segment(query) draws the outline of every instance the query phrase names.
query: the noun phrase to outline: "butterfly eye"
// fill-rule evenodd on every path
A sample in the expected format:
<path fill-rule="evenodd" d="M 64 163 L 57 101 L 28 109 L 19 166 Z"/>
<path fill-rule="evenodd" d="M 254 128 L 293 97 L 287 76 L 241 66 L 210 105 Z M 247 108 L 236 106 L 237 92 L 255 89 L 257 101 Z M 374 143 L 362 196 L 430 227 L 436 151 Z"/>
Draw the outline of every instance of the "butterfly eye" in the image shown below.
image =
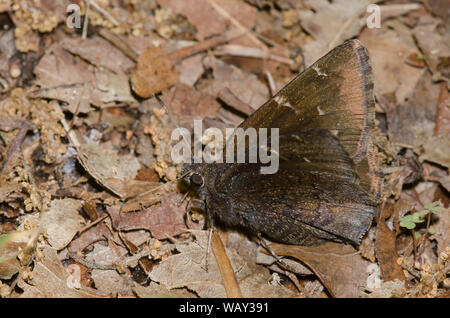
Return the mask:
<path fill-rule="evenodd" d="M 200 186 L 203 184 L 203 177 L 199 174 L 195 173 L 191 175 L 190 179 L 191 183 L 195 185 Z"/>

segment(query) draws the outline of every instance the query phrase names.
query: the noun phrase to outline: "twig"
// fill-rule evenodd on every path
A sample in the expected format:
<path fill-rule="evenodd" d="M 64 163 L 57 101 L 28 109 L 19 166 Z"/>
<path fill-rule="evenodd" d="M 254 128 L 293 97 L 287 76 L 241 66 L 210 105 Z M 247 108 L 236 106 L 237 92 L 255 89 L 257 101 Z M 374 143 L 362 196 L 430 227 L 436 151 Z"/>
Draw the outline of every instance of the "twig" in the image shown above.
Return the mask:
<path fill-rule="evenodd" d="M 26 134 L 31 127 L 28 123 L 24 121 L 20 127 L 19 131 L 14 139 L 7 152 L 6 157 L 3 162 L 2 166 L 0 170 L 0 178 L 5 174 L 7 173 L 9 169 L 11 164 L 19 155 L 19 149 L 20 149 L 26 135 Z"/>
<path fill-rule="evenodd" d="M 108 41 L 116 47 L 123 53 L 132 60 L 137 63 L 139 56 L 132 48 L 130 48 L 128 44 L 120 38 L 103 27 L 99 32 L 99 35 L 103 37 L 104 39 Z"/>
<path fill-rule="evenodd" d="M 242 294 L 238 284 L 235 277 L 234 272 L 231 266 L 230 260 L 228 258 L 226 254 L 225 249 L 221 240 L 217 233 L 213 231 L 211 243 L 212 243 L 212 249 L 216 258 L 217 263 L 222 277 L 222 282 L 224 286 L 226 293 L 229 298 L 242 298 Z"/>
<path fill-rule="evenodd" d="M 105 264 L 99 264 L 95 262 L 87 260 L 83 258 L 76 255 L 75 253 L 68 251 L 68 256 L 78 263 L 90 269 L 110 270 L 116 270 L 116 266 L 115 265 Z"/>
<path fill-rule="evenodd" d="M 109 13 L 104 9 L 97 4 L 94 0 L 88 0 L 94 8 L 98 11 L 108 19 L 116 26 L 120 25 L 119 24 L 119 22 Z"/>
<path fill-rule="evenodd" d="M 234 18 L 225 10 L 220 6 L 213 0 L 207 0 L 208 3 L 221 15 L 227 19 L 234 25 L 239 29 L 246 32 L 247 36 L 259 47 L 264 50 L 268 50 L 267 49 L 266 45 L 257 38 L 252 32 L 252 31 L 247 28 Z"/>
<path fill-rule="evenodd" d="M 80 234 L 84 232 L 95 225 L 107 218 L 109 215 L 106 213 L 100 217 L 96 220 L 88 224 L 81 229 L 79 230 L 77 234 Z"/>
<path fill-rule="evenodd" d="M 434 136 L 439 136 L 448 134 L 450 130 L 447 125 L 444 124 L 449 121 L 450 121 L 448 108 L 450 108 L 450 95 L 448 91 L 446 86 L 446 82 L 441 82 L 441 87 L 440 94 L 438 99 L 436 117 L 436 121 L 434 133 Z"/>
<path fill-rule="evenodd" d="M 82 39 L 86 39 L 87 38 L 88 20 L 89 20 L 90 8 L 91 0 L 86 0 L 86 9 L 83 26 L 82 33 Z"/>
<path fill-rule="evenodd" d="M 197 43 L 191 46 L 179 49 L 169 53 L 168 57 L 175 63 L 187 57 L 191 56 L 200 52 L 208 50 L 242 36 L 246 33 L 240 33 L 236 34 L 232 33 L 216 37 L 206 40 Z"/>
<path fill-rule="evenodd" d="M 253 47 L 249 47 L 238 45 L 233 44 L 223 45 L 220 49 L 214 51 L 214 55 L 227 55 L 248 57 L 266 59 L 273 60 L 277 62 L 289 65 L 293 65 L 295 63 L 291 59 L 283 57 L 278 55 L 272 54 L 268 51 Z"/>
<path fill-rule="evenodd" d="M 270 92 L 270 96 L 273 97 L 276 93 L 276 86 L 272 76 L 270 72 L 271 71 L 266 71 L 265 74 L 267 78 L 269 86 Z"/>

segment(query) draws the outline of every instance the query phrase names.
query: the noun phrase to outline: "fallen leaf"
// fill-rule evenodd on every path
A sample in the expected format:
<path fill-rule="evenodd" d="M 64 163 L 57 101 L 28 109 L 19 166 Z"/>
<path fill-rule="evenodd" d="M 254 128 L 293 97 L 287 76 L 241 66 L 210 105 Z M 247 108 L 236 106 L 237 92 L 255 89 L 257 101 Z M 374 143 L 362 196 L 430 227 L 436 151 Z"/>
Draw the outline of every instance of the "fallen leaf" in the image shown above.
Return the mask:
<path fill-rule="evenodd" d="M 394 93 L 398 103 L 403 104 L 409 95 L 413 93 L 414 89 L 425 70 L 408 65 L 405 62 L 410 54 L 421 54 L 415 45 L 409 29 L 405 30 L 403 26 L 394 25 L 395 29 L 389 29 L 387 22 L 383 29 L 369 29 L 361 34 L 359 38 L 368 51 L 370 57 L 373 73 L 375 85 L 375 94 L 380 95 Z"/>
<path fill-rule="evenodd" d="M 119 156 L 116 151 L 105 149 L 98 144 L 81 144 L 78 150 L 78 157 L 79 161 L 88 173 L 100 184 L 122 198 L 130 197 L 148 190 L 155 186 L 155 182 L 149 182 L 134 180 L 140 167 L 139 162 L 135 156 L 129 155 Z"/>
<path fill-rule="evenodd" d="M 303 2 L 309 9 L 303 9 L 298 11 L 301 25 L 307 32 L 313 36 L 314 40 L 307 43 L 302 47 L 304 53 L 305 65 L 308 67 L 331 49 L 348 39 L 358 35 L 365 24 L 365 20 L 364 15 L 369 4 L 379 1 L 359 0 L 336 0 L 331 2 L 326 0 L 307 0 Z"/>
<path fill-rule="evenodd" d="M 364 260 L 352 246 L 348 245 L 328 242 L 322 245 L 314 247 L 298 246 L 287 245 L 275 243 L 270 244 L 270 248 L 279 256 L 289 256 L 299 260 L 310 268 L 334 297 L 358 297 L 360 293 L 366 286 L 366 281 L 369 275 L 366 271 L 366 269 L 370 263 Z"/>
<path fill-rule="evenodd" d="M 234 66 L 224 63 L 219 60 L 213 62 L 209 59 L 205 59 L 205 64 L 209 67 L 215 69 L 214 76 L 214 81 L 204 82 L 198 85 L 201 91 L 217 98 L 222 89 L 227 88 L 237 97 L 243 102 L 249 105 L 255 110 L 265 103 L 270 96 L 268 87 L 259 80 L 256 75 L 245 72 Z"/>
<path fill-rule="evenodd" d="M 58 258 L 56 249 L 46 246 L 44 246 L 40 257 L 35 262 L 33 270 L 27 282 L 19 281 L 18 286 L 25 291 L 19 296 L 22 298 L 34 298 L 38 297 L 43 298 L 83 298 L 102 297 L 102 294 L 96 292 L 92 289 L 81 285 L 79 289 L 77 289 L 70 287 L 77 279 L 76 273 L 69 275 L 69 273 L 62 265 Z"/>
<path fill-rule="evenodd" d="M 175 66 L 179 74 L 179 79 L 180 83 L 190 86 L 194 86 L 194 85 L 203 73 L 204 71 L 202 60 L 204 56 L 201 54 L 196 54 L 196 55 L 183 59 L 180 63 Z"/>
<path fill-rule="evenodd" d="M 124 213 L 119 213 L 120 207 L 108 207 L 107 209 L 112 219 L 114 229 L 125 231 L 141 229 L 149 230 L 154 238 L 161 239 L 178 235 L 186 231 L 186 227 L 184 219 L 186 208 L 186 201 L 179 205 L 183 196 L 177 193 L 172 193 L 161 198 L 161 205 L 154 205 L 144 210 Z"/>
<path fill-rule="evenodd" d="M 85 60 L 98 67 L 103 67 L 118 74 L 127 72 L 134 67 L 134 62 L 127 57 L 118 49 L 107 41 L 100 37 L 96 36 L 92 38 L 82 39 L 78 37 L 70 38 L 65 38 L 61 43 L 62 47 L 69 52 L 80 57 Z"/>
<path fill-rule="evenodd" d="M 427 145 L 434 132 L 436 113 L 436 105 L 440 90 L 439 85 L 432 83 L 431 76 L 428 72 L 424 72 L 420 78 L 411 95 L 408 96 L 408 100 L 404 103 L 396 102 L 389 103 L 386 108 L 386 114 L 388 122 L 388 136 L 392 142 L 414 146 Z"/>
<path fill-rule="evenodd" d="M 170 290 L 175 288 L 186 287 L 190 290 L 194 291 L 199 297 L 226 297 L 225 290 L 221 282 L 221 275 L 213 253 L 208 254 L 208 271 L 204 268 L 208 235 L 207 231 L 195 231 L 196 241 L 186 244 L 176 244 L 176 248 L 180 253 L 169 257 L 154 268 L 148 276 L 154 281 L 161 283 Z M 294 294 L 282 286 L 275 286 L 267 284 L 270 276 L 267 270 L 260 266 L 256 267 L 248 265 L 234 250 L 226 249 L 227 256 L 229 257 L 231 264 L 244 297 L 290 297 Z"/>
<path fill-rule="evenodd" d="M 68 245 L 76 234 L 81 228 L 84 221 L 83 217 L 78 213 L 82 205 L 81 201 L 68 198 L 60 200 L 52 200 L 52 201 L 48 210 L 42 212 L 41 221 L 41 225 L 44 231 L 46 237 L 50 245 L 57 250 L 60 250 Z"/>
<path fill-rule="evenodd" d="M 197 39 L 202 40 L 216 34 L 223 34 L 231 23 L 224 15 L 219 13 L 208 1 L 184 0 L 158 0 L 158 2 L 162 7 L 170 9 L 176 13 L 179 13 L 187 17 L 188 19 L 197 29 L 196 35 Z M 214 0 L 215 3 L 242 25 L 250 29 L 252 29 L 256 22 L 256 16 L 257 10 L 253 7 L 242 1 L 238 0 Z"/>
<path fill-rule="evenodd" d="M 214 118 L 216 115 L 217 111 L 221 106 L 212 96 L 199 92 L 194 88 L 181 83 L 169 90 L 163 92 L 162 100 L 169 109 L 169 113 L 178 116 L 181 120 L 181 126 L 193 129 L 193 120 L 200 120 L 207 117 Z"/>
<path fill-rule="evenodd" d="M 146 98 L 150 97 L 154 94 L 161 92 L 161 91 L 174 85 L 178 82 L 178 75 L 173 64 L 168 58 L 162 49 L 158 47 L 148 47 L 139 57 L 137 65 L 131 75 L 131 82 L 133 91 L 141 97 Z"/>
<path fill-rule="evenodd" d="M 96 289 L 100 292 L 106 295 L 110 295 L 114 297 L 121 296 L 129 296 L 133 295 L 131 288 L 132 284 L 130 280 L 125 278 L 125 275 L 119 275 L 118 271 L 108 270 L 104 270 L 92 269 L 91 276 L 94 281 Z"/>
<path fill-rule="evenodd" d="M 149 286 L 145 287 L 137 284 L 132 288 L 136 295 L 140 298 L 169 298 L 173 297 L 180 298 L 198 298 L 195 294 L 185 289 L 176 289 L 168 290 L 164 285 L 158 284 L 152 281 Z"/>
<path fill-rule="evenodd" d="M 138 102 L 132 97 L 129 82 L 128 76 L 123 73 L 116 73 L 109 71 L 105 69 L 97 69 L 95 73 L 96 81 L 98 89 L 103 92 L 101 98 L 102 102 L 107 103 L 113 102 L 132 103 L 134 104 Z"/>
<path fill-rule="evenodd" d="M 414 37 L 417 41 L 418 45 L 424 54 L 425 60 L 433 75 L 433 81 L 442 80 L 447 81 L 447 88 L 450 84 L 450 36 L 448 30 L 444 27 L 440 27 L 440 20 L 436 19 L 425 24 L 421 24 L 415 27 L 413 31 Z"/>
<path fill-rule="evenodd" d="M 442 136 L 440 137 L 433 137 L 423 144 L 424 153 L 420 157 L 421 160 L 425 160 L 436 163 L 445 167 L 450 168 L 450 136 Z"/>

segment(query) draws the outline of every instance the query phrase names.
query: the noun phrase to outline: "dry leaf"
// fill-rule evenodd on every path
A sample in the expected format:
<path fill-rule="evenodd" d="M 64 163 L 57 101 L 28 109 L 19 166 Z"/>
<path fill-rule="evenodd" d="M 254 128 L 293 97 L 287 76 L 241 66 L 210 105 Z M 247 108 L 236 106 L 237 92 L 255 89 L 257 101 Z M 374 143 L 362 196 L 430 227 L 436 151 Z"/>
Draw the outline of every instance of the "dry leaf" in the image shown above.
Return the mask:
<path fill-rule="evenodd" d="M 24 290 L 23 294 L 20 296 L 23 298 L 34 298 L 38 297 L 43 298 L 81 298 L 102 297 L 102 295 L 89 288 L 82 286 L 78 289 L 70 287 L 75 285 L 75 287 L 78 278 L 76 273 L 69 274 L 66 268 L 64 268 L 58 258 L 56 250 L 48 246 L 44 246 L 37 261 L 35 259 L 35 264 L 27 283 L 19 281 L 19 287 Z"/>
<path fill-rule="evenodd" d="M 134 62 L 133 62 L 114 46 L 102 38 L 101 37 L 97 37 L 82 39 L 78 37 L 66 38 L 61 42 L 62 47 L 73 54 L 79 56 L 83 59 L 98 67 L 103 67 L 118 74 L 127 72 L 134 66 Z"/>
<path fill-rule="evenodd" d="M 331 49 L 348 39 L 358 35 L 365 24 L 365 20 L 364 15 L 369 4 L 379 1 L 359 0 L 336 0 L 331 2 L 326 0 L 307 0 L 303 2 L 308 7 L 312 9 L 308 10 L 299 10 L 300 23 L 307 32 L 313 36 L 314 40 L 306 44 L 301 48 L 304 52 L 305 63 L 307 67 L 309 66 Z"/>
<path fill-rule="evenodd" d="M 97 84 L 97 88 L 103 93 L 101 97 L 104 103 L 116 102 L 129 103 L 138 103 L 132 96 L 128 76 L 123 73 L 114 73 L 105 69 L 97 69 L 95 73 L 96 80 Z"/>
<path fill-rule="evenodd" d="M 269 246 L 278 256 L 289 256 L 298 259 L 309 267 L 317 276 L 331 294 L 335 297 L 358 297 L 360 293 L 366 286 L 366 281 L 369 275 L 366 271 L 366 269 L 370 263 L 364 260 L 352 246 L 329 242 L 319 246 L 313 247 L 296 246 L 273 243 Z"/>
<path fill-rule="evenodd" d="M 163 92 L 162 99 L 168 108 L 170 114 L 173 114 L 177 116 L 182 120 L 181 125 L 188 128 L 193 128 L 193 121 L 209 117 L 212 118 L 216 116 L 217 111 L 221 106 L 212 96 L 202 93 L 191 87 L 184 84 L 179 84 L 169 90 Z"/>
<path fill-rule="evenodd" d="M 419 79 L 417 84 L 405 103 L 389 103 L 386 108 L 386 112 L 388 123 L 388 133 L 390 141 L 413 146 L 427 145 L 434 132 L 436 113 L 436 105 L 440 90 L 439 85 L 435 84 L 431 81 L 431 75 L 426 71 Z"/>
<path fill-rule="evenodd" d="M 146 98 L 150 97 L 154 94 L 161 92 L 161 91 L 174 85 L 178 82 L 178 75 L 173 64 L 167 57 L 163 50 L 158 47 L 148 47 L 140 56 L 136 67 L 131 74 L 131 83 L 134 92 L 141 97 Z"/>
<path fill-rule="evenodd" d="M 154 238 L 161 239 L 178 235 L 186 231 L 186 227 L 184 219 L 184 215 L 186 210 L 186 202 L 183 202 L 183 204 L 179 205 L 182 199 L 182 195 L 175 193 L 161 197 L 161 205 L 154 205 L 144 210 L 140 211 L 124 213 L 119 213 L 120 207 L 109 207 L 107 209 L 112 219 L 114 228 L 124 231 L 142 229 L 149 230 Z"/>
<path fill-rule="evenodd" d="M 450 84 L 450 36 L 448 27 L 439 27 L 440 21 L 435 19 L 434 21 L 416 26 L 413 31 L 415 39 L 417 40 L 418 45 L 424 54 L 425 60 L 427 65 L 433 74 L 433 80 L 443 80 L 447 81 L 447 88 Z"/>
<path fill-rule="evenodd" d="M 180 83 L 190 86 L 194 86 L 194 85 L 203 73 L 204 72 L 202 60 L 203 58 L 203 54 L 196 54 L 196 55 L 186 58 L 176 65 L 176 68 L 179 74 L 179 79 Z"/>
<path fill-rule="evenodd" d="M 81 228 L 84 221 L 83 217 L 78 212 L 81 208 L 82 204 L 81 201 L 68 198 L 60 200 L 53 200 L 50 204 L 49 210 L 41 212 L 42 213 L 41 220 L 41 226 L 50 245 L 57 250 L 60 250 L 68 245 L 76 234 Z"/>
<path fill-rule="evenodd" d="M 243 102 L 249 105 L 255 110 L 265 103 L 270 96 L 268 87 L 259 80 L 256 75 L 245 72 L 232 65 L 229 65 L 218 60 L 213 62 L 209 59 L 205 59 L 206 65 L 215 69 L 214 76 L 214 81 L 208 82 L 204 82 L 199 85 L 200 90 L 210 95 L 217 97 L 222 89 L 227 88 L 237 97 Z"/>
<path fill-rule="evenodd" d="M 87 172 L 100 184 L 122 198 L 130 197 L 148 190 L 155 186 L 155 183 L 151 182 L 140 181 L 134 180 L 140 167 L 139 162 L 136 157 L 129 155 L 119 156 L 116 151 L 105 149 L 97 144 L 81 144 L 78 150 L 78 159 Z"/>
<path fill-rule="evenodd" d="M 373 71 L 375 86 L 375 92 L 379 95 L 394 93 L 398 103 L 402 104 L 413 91 L 424 71 L 424 70 L 406 64 L 405 61 L 410 54 L 420 54 L 411 37 L 411 35 L 399 28 L 395 30 L 383 28 L 376 31 L 370 30 L 372 32 L 363 33 L 359 38 L 367 49 L 369 54 Z"/>
<path fill-rule="evenodd" d="M 195 231 L 196 241 L 186 244 L 176 244 L 176 248 L 180 253 L 169 257 L 154 268 L 149 275 L 151 279 L 164 285 L 170 290 L 174 288 L 186 287 L 190 290 L 194 291 L 201 297 L 226 297 L 225 289 L 221 283 L 222 279 L 218 266 L 211 252 L 208 256 L 208 271 L 204 269 L 208 233 L 205 231 Z M 271 277 L 266 269 L 259 267 L 250 267 L 234 250 L 226 249 L 226 253 L 229 258 L 238 282 L 244 297 L 286 297 L 293 296 L 293 293 L 282 286 L 274 286 L 267 284 Z"/>

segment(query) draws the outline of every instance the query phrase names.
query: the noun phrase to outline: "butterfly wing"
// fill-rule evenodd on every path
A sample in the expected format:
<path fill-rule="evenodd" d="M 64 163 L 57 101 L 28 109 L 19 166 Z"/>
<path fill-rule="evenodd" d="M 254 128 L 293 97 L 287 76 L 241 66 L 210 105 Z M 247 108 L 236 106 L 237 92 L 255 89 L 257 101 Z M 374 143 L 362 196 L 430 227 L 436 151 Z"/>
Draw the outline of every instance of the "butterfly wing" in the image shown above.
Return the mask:
<path fill-rule="evenodd" d="M 279 223 L 275 227 L 279 229 L 274 238 L 283 242 L 308 245 L 308 237 L 332 238 L 339 237 L 358 243 L 368 228 L 376 211 L 376 202 L 379 196 L 381 179 L 379 164 L 372 148 L 371 138 L 374 125 L 373 79 L 366 51 L 359 41 L 351 40 L 334 49 L 293 80 L 241 124 L 240 128 L 278 128 L 280 137 L 279 148 L 280 165 L 277 173 L 270 175 L 259 174 L 260 164 L 229 164 L 221 167 L 212 187 L 208 188 L 211 200 L 228 200 L 221 205 L 228 209 L 216 214 L 224 220 L 238 219 L 252 229 L 269 235 L 274 233 L 274 224 L 266 224 L 268 219 Z"/>

